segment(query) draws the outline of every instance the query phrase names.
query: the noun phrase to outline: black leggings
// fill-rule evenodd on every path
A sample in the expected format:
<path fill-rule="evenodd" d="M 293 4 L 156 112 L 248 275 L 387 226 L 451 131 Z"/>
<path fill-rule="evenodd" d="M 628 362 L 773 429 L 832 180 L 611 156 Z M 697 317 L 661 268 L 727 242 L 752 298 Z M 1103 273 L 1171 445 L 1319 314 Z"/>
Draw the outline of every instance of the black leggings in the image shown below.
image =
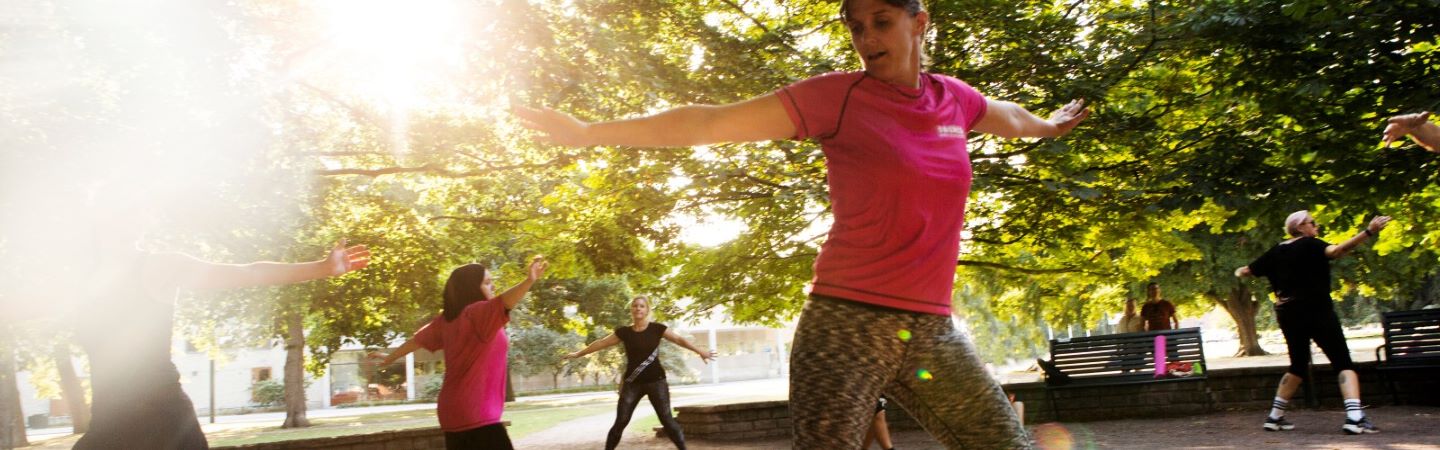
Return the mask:
<path fill-rule="evenodd" d="M 1310 344 L 1311 339 L 1318 345 L 1330 361 L 1332 367 L 1335 371 L 1354 370 L 1354 366 L 1342 328 L 1332 305 L 1327 304 L 1323 307 L 1295 305 L 1288 307 L 1276 308 L 1277 321 L 1286 340 L 1290 362 L 1289 373 L 1304 379 L 1311 361 Z"/>
<path fill-rule="evenodd" d="M 608 434 L 606 444 L 606 450 L 614 450 L 619 443 L 625 429 L 629 423 L 635 408 L 642 397 L 648 397 L 666 433 L 673 443 L 681 450 L 686 449 L 682 429 L 672 416 L 667 381 L 662 379 L 656 381 L 640 383 L 626 383 L 622 385 L 618 402 L 615 422 Z"/>
<path fill-rule="evenodd" d="M 462 431 L 444 433 L 446 450 L 514 450 L 505 426 L 502 422 Z"/>

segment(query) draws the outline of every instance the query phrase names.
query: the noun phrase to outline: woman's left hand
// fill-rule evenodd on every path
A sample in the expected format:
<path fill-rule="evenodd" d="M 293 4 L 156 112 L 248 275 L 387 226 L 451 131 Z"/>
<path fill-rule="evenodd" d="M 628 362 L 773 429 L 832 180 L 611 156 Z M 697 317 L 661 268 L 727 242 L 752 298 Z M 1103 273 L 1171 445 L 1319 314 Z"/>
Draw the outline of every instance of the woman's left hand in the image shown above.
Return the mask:
<path fill-rule="evenodd" d="M 1056 126 L 1056 133 L 1055 137 L 1063 136 L 1069 132 L 1074 128 L 1090 114 L 1090 110 L 1084 106 L 1086 102 L 1082 99 L 1076 99 L 1051 114 L 1049 121 Z"/>
<path fill-rule="evenodd" d="M 707 353 L 703 353 L 699 356 L 701 356 L 703 362 L 707 364 L 712 361 L 716 359 L 717 353 L 713 350 L 711 350 Z"/>
<path fill-rule="evenodd" d="M 1387 125 L 1383 133 L 1384 146 L 1388 147 L 1395 141 L 1402 139 L 1416 128 L 1426 123 L 1431 113 L 1427 111 L 1418 113 L 1408 114 L 1392 117 L 1387 120 Z"/>
<path fill-rule="evenodd" d="M 528 269 L 527 277 L 531 281 L 535 281 L 542 277 L 545 271 L 548 267 L 548 263 L 543 256 L 538 255 L 533 257 Z"/>

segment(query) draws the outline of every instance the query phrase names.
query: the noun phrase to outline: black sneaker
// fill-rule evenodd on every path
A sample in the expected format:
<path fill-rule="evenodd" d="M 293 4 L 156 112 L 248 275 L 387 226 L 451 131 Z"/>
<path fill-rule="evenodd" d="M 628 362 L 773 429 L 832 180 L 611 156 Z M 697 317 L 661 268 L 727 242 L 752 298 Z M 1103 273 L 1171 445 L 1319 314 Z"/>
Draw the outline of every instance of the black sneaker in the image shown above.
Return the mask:
<path fill-rule="evenodd" d="M 1263 426 L 1264 430 L 1269 431 L 1287 431 L 1295 429 L 1293 423 L 1289 422 L 1283 417 L 1277 418 L 1267 418 Z"/>
<path fill-rule="evenodd" d="M 1371 434 L 1377 433 L 1381 431 L 1370 422 L 1368 416 L 1364 416 L 1358 421 L 1347 419 L 1341 430 L 1350 435 Z"/>

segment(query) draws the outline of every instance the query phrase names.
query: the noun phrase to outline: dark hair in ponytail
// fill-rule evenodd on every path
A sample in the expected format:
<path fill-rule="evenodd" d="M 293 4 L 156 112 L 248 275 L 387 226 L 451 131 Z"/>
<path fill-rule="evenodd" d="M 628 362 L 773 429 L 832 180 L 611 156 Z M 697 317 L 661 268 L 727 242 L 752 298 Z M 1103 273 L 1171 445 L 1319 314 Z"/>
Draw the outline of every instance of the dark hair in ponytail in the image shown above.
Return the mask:
<path fill-rule="evenodd" d="M 487 300 L 481 289 L 487 269 L 483 265 L 471 263 L 459 267 L 453 270 L 446 282 L 443 293 L 444 304 L 442 313 L 446 321 L 452 321 L 459 317 L 463 310 L 469 305 L 479 301 Z"/>

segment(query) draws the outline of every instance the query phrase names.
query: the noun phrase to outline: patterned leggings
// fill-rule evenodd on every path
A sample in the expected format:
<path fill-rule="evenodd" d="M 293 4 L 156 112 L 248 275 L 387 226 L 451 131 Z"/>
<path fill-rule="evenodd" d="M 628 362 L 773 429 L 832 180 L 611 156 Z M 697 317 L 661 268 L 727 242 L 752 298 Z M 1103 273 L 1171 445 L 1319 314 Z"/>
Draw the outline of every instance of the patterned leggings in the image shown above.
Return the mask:
<path fill-rule="evenodd" d="M 873 406 L 882 393 L 907 411 L 933 437 L 950 449 L 1031 449 L 1030 441 L 1001 389 L 986 372 L 971 343 L 953 326 L 952 317 L 902 311 L 813 294 L 803 311 L 795 334 L 789 387 L 794 449 L 858 449 L 873 416 Z"/>

